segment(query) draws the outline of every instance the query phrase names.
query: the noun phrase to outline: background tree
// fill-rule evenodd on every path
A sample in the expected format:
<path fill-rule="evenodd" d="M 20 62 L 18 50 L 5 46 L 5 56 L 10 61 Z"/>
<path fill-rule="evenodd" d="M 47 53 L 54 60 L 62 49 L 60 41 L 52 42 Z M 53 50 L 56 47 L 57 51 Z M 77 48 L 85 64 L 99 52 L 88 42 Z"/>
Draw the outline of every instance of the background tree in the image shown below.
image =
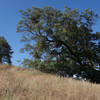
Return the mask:
<path fill-rule="evenodd" d="M 0 63 L 6 63 L 11 64 L 11 56 L 13 52 L 12 51 L 11 47 L 10 46 L 3 36 L 1 36 L 0 39 Z"/>
<path fill-rule="evenodd" d="M 22 18 L 19 22 L 17 27 L 17 31 L 23 33 L 22 40 L 22 42 L 25 42 L 25 47 L 21 49 L 23 50 L 21 51 L 27 51 L 32 58 L 30 59 L 26 59 L 23 64 L 27 63 L 26 64 L 31 66 L 36 67 L 41 70 L 47 72 L 52 72 L 65 71 L 69 76 L 73 76 L 75 74 L 84 78 L 90 79 L 92 81 L 96 81 L 97 77 L 95 73 L 97 73 L 97 70 L 95 70 L 96 66 L 100 66 L 100 33 L 98 32 L 94 33 L 92 27 L 95 23 L 96 20 L 98 16 L 92 11 L 88 9 L 87 9 L 82 12 L 80 10 L 76 9 L 72 9 L 65 7 L 64 12 L 61 11 L 57 9 L 55 9 L 51 7 L 46 7 L 42 8 L 32 7 L 31 9 L 29 8 L 25 10 L 27 11 L 20 10 L 21 14 L 22 14 Z"/>

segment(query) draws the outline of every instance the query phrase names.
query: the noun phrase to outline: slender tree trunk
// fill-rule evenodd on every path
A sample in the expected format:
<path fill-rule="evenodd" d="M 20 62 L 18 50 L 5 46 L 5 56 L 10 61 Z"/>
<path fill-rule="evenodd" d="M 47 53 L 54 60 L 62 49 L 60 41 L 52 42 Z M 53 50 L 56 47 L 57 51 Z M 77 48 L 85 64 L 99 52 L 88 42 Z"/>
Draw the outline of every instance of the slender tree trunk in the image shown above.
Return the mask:
<path fill-rule="evenodd" d="M 0 55 L 0 63 L 2 63 L 2 57 Z"/>

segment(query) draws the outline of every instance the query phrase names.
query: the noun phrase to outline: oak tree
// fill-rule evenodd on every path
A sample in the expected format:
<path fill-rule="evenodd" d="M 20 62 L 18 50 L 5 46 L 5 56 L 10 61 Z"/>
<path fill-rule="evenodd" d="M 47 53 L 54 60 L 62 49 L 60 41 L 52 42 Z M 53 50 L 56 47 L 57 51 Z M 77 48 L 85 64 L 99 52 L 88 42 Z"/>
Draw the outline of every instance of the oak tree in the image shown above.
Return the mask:
<path fill-rule="evenodd" d="M 72 75 L 76 74 L 84 78 L 91 79 L 89 80 L 95 81 L 97 77 L 96 75 L 95 77 L 95 73 L 97 73 L 96 67 L 100 65 L 100 32 L 94 32 L 93 30 L 93 26 L 95 22 L 98 17 L 99 16 L 92 11 L 88 9 L 81 11 L 78 9 L 71 9 L 67 7 L 65 7 L 64 11 L 59 10 L 51 7 L 47 7 L 41 8 L 33 7 L 25 10 L 20 10 L 22 17 L 18 24 L 17 29 L 18 32 L 22 33 L 22 39 L 21 41 L 25 43 L 25 47 L 21 49 L 23 50 L 21 51 L 27 51 L 32 58 L 30 59 L 25 59 L 24 64 L 25 64 L 32 67 L 36 67 L 47 72 L 53 72 L 64 71 L 70 76 L 74 76 Z"/>

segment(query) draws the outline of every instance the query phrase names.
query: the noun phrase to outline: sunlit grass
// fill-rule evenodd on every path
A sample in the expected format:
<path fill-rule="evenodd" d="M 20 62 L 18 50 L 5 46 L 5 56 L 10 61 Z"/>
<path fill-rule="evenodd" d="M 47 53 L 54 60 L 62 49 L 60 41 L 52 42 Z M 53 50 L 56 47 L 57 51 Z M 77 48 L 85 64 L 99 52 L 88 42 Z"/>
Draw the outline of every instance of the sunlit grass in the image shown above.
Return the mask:
<path fill-rule="evenodd" d="M 13 67 L 6 65 L 0 65 L 0 100 L 100 100 L 100 85 L 93 84 L 88 82 L 81 81 L 77 81 L 70 78 L 61 78 L 53 75 L 45 74 L 41 72 L 34 70 L 30 69 L 26 69 L 17 67 Z"/>

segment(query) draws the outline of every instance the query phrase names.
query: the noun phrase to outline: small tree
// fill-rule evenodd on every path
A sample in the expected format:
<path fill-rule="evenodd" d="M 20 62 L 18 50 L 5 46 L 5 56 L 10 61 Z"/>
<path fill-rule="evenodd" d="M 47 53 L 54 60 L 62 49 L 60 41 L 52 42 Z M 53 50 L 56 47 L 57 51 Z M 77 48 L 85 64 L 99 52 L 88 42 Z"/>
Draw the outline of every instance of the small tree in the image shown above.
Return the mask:
<path fill-rule="evenodd" d="M 12 51 L 11 47 L 10 46 L 3 36 L 1 36 L 0 39 L 0 63 L 6 63 L 11 64 L 11 56 L 13 52 Z"/>
<path fill-rule="evenodd" d="M 18 24 L 17 29 L 18 32 L 22 32 L 23 34 L 22 41 L 26 43 L 24 48 L 21 50 L 29 52 L 30 55 L 34 58 L 33 62 L 39 59 L 39 62 L 41 61 L 41 67 L 39 63 L 39 69 L 40 68 L 42 67 L 42 70 L 49 70 L 55 72 L 60 70 L 64 70 L 69 76 L 73 76 L 73 74 L 77 74 L 81 76 L 81 77 L 85 77 L 93 81 L 94 80 L 96 76 L 94 74 L 96 66 L 100 64 L 100 34 L 99 32 L 93 33 L 93 31 L 92 27 L 94 24 L 98 16 L 92 11 L 88 9 L 84 10 L 86 11 L 81 12 L 77 9 L 72 10 L 72 9 L 65 7 L 65 8 L 64 12 L 60 11 L 60 10 L 49 7 L 39 8 L 33 7 L 32 9 L 28 9 L 25 11 L 21 10 L 22 18 Z M 26 60 L 30 62 L 32 61 L 28 60 Z"/>

